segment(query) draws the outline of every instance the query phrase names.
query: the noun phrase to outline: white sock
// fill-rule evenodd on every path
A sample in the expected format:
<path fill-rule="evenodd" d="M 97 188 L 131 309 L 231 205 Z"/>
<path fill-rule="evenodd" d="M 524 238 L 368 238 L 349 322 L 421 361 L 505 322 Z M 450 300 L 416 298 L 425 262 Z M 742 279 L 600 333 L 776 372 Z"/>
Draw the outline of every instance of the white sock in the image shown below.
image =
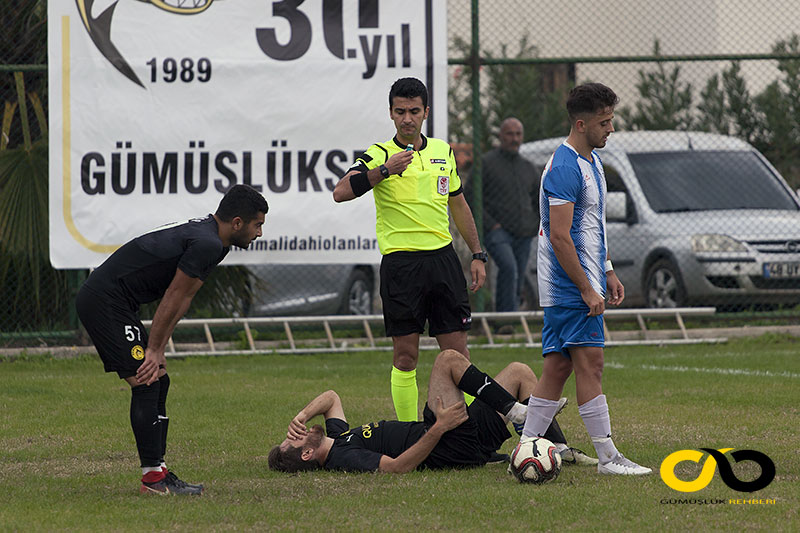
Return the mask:
<path fill-rule="evenodd" d="M 144 475 L 150 472 L 160 472 L 162 471 L 160 466 L 156 466 L 158 467 L 142 467 L 142 474 Z"/>
<path fill-rule="evenodd" d="M 564 443 L 552 443 L 555 445 L 557 452 L 561 453 L 563 451 L 568 449 L 569 447 Z"/>
<path fill-rule="evenodd" d="M 579 406 L 578 410 L 588 432 L 597 453 L 600 463 L 606 463 L 612 460 L 618 452 L 611 438 L 611 431 L 609 411 L 605 395 L 601 394 L 589 401 Z"/>
<path fill-rule="evenodd" d="M 528 405 L 523 433 L 523 437 L 542 436 L 546 432 L 552 421 L 558 408 L 558 401 L 535 397 L 531 395 Z"/>
<path fill-rule="evenodd" d="M 505 416 L 509 419 L 508 420 L 515 424 L 520 424 L 525 422 L 527 414 L 527 406 L 517 401 L 514 405 Z"/>

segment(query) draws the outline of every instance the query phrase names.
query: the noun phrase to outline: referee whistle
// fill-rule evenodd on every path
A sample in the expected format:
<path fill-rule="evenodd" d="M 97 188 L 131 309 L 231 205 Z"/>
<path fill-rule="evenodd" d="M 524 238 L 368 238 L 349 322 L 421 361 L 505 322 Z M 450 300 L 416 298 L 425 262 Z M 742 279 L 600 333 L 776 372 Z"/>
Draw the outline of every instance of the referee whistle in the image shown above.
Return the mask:
<path fill-rule="evenodd" d="M 405 151 L 414 151 L 414 145 L 412 144 L 408 144 L 406 148 L 405 147 Z"/>

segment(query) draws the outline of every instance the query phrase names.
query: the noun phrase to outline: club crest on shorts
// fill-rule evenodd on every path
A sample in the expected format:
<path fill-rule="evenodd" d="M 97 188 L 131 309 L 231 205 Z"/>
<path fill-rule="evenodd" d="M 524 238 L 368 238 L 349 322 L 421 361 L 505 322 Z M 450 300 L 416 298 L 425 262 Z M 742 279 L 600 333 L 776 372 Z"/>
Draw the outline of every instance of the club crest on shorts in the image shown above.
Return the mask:
<path fill-rule="evenodd" d="M 136 345 L 132 347 L 131 352 L 131 356 L 136 360 L 142 360 L 144 357 L 144 350 L 142 346 L 140 345 Z"/>
<path fill-rule="evenodd" d="M 449 176 L 438 176 L 438 193 L 441 195 L 447 195 L 449 192 Z"/>

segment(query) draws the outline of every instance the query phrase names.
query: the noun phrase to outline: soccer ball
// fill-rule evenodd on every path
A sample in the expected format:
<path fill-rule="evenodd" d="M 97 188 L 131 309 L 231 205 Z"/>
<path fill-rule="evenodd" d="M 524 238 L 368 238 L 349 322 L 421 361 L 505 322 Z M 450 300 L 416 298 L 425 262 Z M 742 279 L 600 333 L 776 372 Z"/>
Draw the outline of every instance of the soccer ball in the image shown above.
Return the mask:
<path fill-rule="evenodd" d="M 561 457 L 552 441 L 539 437 L 523 437 L 511 455 L 510 464 L 507 470 L 523 483 L 541 484 L 556 478 L 560 472 L 562 463 Z"/>

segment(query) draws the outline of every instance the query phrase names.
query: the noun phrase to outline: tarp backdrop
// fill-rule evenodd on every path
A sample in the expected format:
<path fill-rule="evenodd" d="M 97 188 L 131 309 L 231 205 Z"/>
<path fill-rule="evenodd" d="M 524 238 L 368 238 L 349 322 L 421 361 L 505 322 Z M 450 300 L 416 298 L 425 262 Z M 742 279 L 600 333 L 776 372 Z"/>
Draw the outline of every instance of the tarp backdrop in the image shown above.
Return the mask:
<path fill-rule="evenodd" d="M 447 100 L 446 2 L 430 0 L 379 1 L 375 0 L 77 0 L 48 2 L 50 117 L 50 257 L 55 268 L 94 268 L 124 242 L 155 227 L 212 213 L 226 189 L 237 183 L 248 183 L 262 191 L 271 206 L 262 237 L 248 250 L 229 253 L 226 263 L 366 263 L 379 261 L 374 228 L 374 206 L 371 193 L 348 204 L 334 204 L 331 191 L 356 156 L 373 142 L 389 140 L 395 132 L 388 111 L 388 89 L 398 77 L 416 76 L 429 86 L 431 112 L 423 134 L 446 138 Z"/>

